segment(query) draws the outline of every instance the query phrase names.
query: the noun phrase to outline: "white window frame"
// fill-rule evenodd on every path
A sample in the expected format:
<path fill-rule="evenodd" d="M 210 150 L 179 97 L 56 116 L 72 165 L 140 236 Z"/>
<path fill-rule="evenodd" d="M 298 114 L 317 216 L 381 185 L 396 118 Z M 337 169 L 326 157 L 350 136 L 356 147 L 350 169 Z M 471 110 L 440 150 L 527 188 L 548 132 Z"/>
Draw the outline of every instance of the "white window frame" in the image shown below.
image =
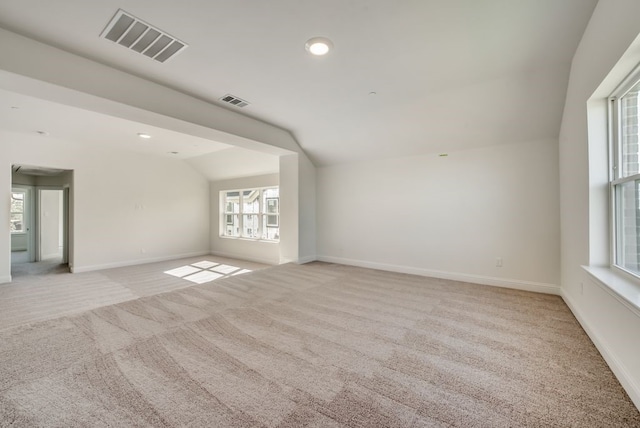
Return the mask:
<path fill-rule="evenodd" d="M 621 245 L 618 226 L 618 216 L 620 202 L 616 197 L 616 188 L 623 184 L 640 180 L 640 172 L 626 177 L 622 177 L 622 144 L 621 137 L 622 131 L 621 102 L 624 96 L 630 92 L 640 81 L 640 64 L 635 70 L 626 77 L 611 94 L 608 99 L 608 126 L 609 148 L 609 208 L 610 268 L 636 280 L 640 280 L 640 274 L 629 270 L 617 263 Z"/>
<path fill-rule="evenodd" d="M 258 241 L 278 243 L 280 238 L 274 239 L 263 238 L 263 231 L 266 226 L 263 219 L 267 218 L 269 222 L 275 217 L 277 226 L 279 235 L 280 223 L 279 200 L 278 195 L 278 208 L 276 213 L 268 212 L 263 203 L 264 199 L 264 191 L 272 189 L 279 189 L 279 186 L 269 186 L 265 187 L 235 189 L 221 190 L 219 193 L 220 206 L 219 221 L 219 236 L 222 238 Z M 244 226 L 243 222 L 245 215 L 258 215 L 258 237 L 243 236 Z M 245 192 L 253 192 L 255 191 L 259 192 L 258 201 L 259 208 L 257 212 L 243 212 L 244 202 L 243 200 Z M 228 216 L 237 215 L 240 233 L 239 236 L 231 235 L 226 235 L 226 227 L 228 223 Z M 231 192 L 237 192 L 239 199 L 239 212 L 234 212 L 227 210 L 227 194 Z"/>

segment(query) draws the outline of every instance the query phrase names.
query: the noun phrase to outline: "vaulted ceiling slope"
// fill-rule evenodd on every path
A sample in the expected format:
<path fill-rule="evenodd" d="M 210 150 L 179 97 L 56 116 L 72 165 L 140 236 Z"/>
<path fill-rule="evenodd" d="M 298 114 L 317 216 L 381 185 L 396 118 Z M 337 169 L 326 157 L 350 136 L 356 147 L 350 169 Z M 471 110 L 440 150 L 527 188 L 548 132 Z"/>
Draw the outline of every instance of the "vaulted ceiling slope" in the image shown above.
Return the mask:
<path fill-rule="evenodd" d="M 218 104 L 219 98 L 229 93 L 248 101 L 251 105 L 237 111 L 291 131 L 301 146 L 318 166 L 377 158 L 459 150 L 483 146 L 558 138 L 570 62 L 597 0 L 325 0 L 316 2 L 296 0 L 185 0 L 180 2 L 140 0 L 102 0 L 96 3 L 83 0 L 0 0 L 0 27 L 55 46 Z M 165 63 L 157 62 L 99 36 L 119 8 L 187 43 L 189 47 Z M 304 50 L 304 43 L 313 36 L 326 36 L 336 47 L 325 57 L 313 57 Z"/>

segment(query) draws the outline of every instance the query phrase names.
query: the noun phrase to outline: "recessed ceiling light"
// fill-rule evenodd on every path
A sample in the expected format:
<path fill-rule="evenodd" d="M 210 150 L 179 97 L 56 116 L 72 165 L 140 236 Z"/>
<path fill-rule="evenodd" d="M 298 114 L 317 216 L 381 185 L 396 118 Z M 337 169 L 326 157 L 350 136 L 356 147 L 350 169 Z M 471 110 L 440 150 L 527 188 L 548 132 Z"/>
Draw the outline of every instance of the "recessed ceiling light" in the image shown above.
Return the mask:
<path fill-rule="evenodd" d="M 168 154 L 175 155 L 179 154 L 179 152 L 175 151 L 170 151 L 172 152 L 168 152 Z"/>
<path fill-rule="evenodd" d="M 35 131 L 39 134 L 44 136 L 48 136 L 49 134 L 49 133 L 45 131 L 39 130 L 40 131 Z"/>
<path fill-rule="evenodd" d="M 305 45 L 305 49 L 310 53 L 317 56 L 321 56 L 327 54 L 333 47 L 333 43 L 328 39 L 324 37 L 315 37 L 308 40 Z"/>
<path fill-rule="evenodd" d="M 146 139 L 150 139 L 151 137 L 151 135 L 144 133 L 138 133 L 137 135 L 141 138 Z"/>
<path fill-rule="evenodd" d="M 14 109 L 19 109 L 19 107 L 17 106 L 12 106 L 9 108 Z"/>
<path fill-rule="evenodd" d="M 370 97 L 371 96 L 374 96 L 378 94 L 376 93 L 378 92 L 373 91 L 369 92 Z"/>

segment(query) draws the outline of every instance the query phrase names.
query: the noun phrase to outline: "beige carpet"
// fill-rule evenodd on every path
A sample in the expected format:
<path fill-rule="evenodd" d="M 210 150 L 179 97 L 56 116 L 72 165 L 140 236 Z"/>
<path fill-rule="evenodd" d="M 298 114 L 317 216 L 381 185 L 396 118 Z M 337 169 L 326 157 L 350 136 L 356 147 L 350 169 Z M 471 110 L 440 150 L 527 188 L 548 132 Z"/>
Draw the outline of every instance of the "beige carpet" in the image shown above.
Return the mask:
<path fill-rule="evenodd" d="M 206 261 L 234 266 L 240 269 L 259 270 L 269 266 L 262 264 L 208 255 L 103 270 L 72 274 L 62 269 L 47 271 L 41 266 L 48 266 L 48 262 L 26 263 L 20 269 L 28 274 L 13 276 L 13 282 L 0 285 L 0 331 L 16 326 L 80 313 L 93 309 L 143 297 L 173 291 L 192 286 L 194 283 L 179 277 L 169 275 L 164 272 L 195 263 Z M 12 274 L 17 266 L 12 265 Z"/>
<path fill-rule="evenodd" d="M 320 263 L 303 265 L 286 265 L 92 310 L 76 315 L 0 331 L 0 426 L 112 426 L 303 427 L 640 427 L 640 415 L 559 297 Z"/>
<path fill-rule="evenodd" d="M 49 260 L 31 263 L 27 262 L 21 263 L 12 263 L 11 268 L 11 275 L 14 280 L 31 275 L 48 275 L 53 274 L 68 273 L 69 269 L 68 265 L 62 263 L 62 259 L 53 259 Z"/>

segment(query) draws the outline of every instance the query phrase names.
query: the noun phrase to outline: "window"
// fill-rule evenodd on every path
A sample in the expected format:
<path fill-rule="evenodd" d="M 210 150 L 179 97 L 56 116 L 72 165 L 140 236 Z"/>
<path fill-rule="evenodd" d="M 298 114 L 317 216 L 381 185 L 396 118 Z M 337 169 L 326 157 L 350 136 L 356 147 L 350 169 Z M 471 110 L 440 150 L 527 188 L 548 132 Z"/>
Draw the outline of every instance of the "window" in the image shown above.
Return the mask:
<path fill-rule="evenodd" d="M 25 192 L 16 191 L 12 191 L 11 196 L 10 229 L 11 233 L 21 233 L 25 232 Z"/>
<path fill-rule="evenodd" d="M 640 276 L 640 170 L 639 166 L 640 156 L 639 141 L 640 73 L 635 79 L 617 89 L 610 99 L 610 112 L 611 168 L 610 179 L 611 187 L 613 243 L 612 248 L 612 264 L 636 276 Z"/>
<path fill-rule="evenodd" d="M 223 210 L 221 214 L 221 236 L 260 240 L 279 241 L 279 187 L 265 188 L 246 189 L 220 192 L 221 206 Z"/>

